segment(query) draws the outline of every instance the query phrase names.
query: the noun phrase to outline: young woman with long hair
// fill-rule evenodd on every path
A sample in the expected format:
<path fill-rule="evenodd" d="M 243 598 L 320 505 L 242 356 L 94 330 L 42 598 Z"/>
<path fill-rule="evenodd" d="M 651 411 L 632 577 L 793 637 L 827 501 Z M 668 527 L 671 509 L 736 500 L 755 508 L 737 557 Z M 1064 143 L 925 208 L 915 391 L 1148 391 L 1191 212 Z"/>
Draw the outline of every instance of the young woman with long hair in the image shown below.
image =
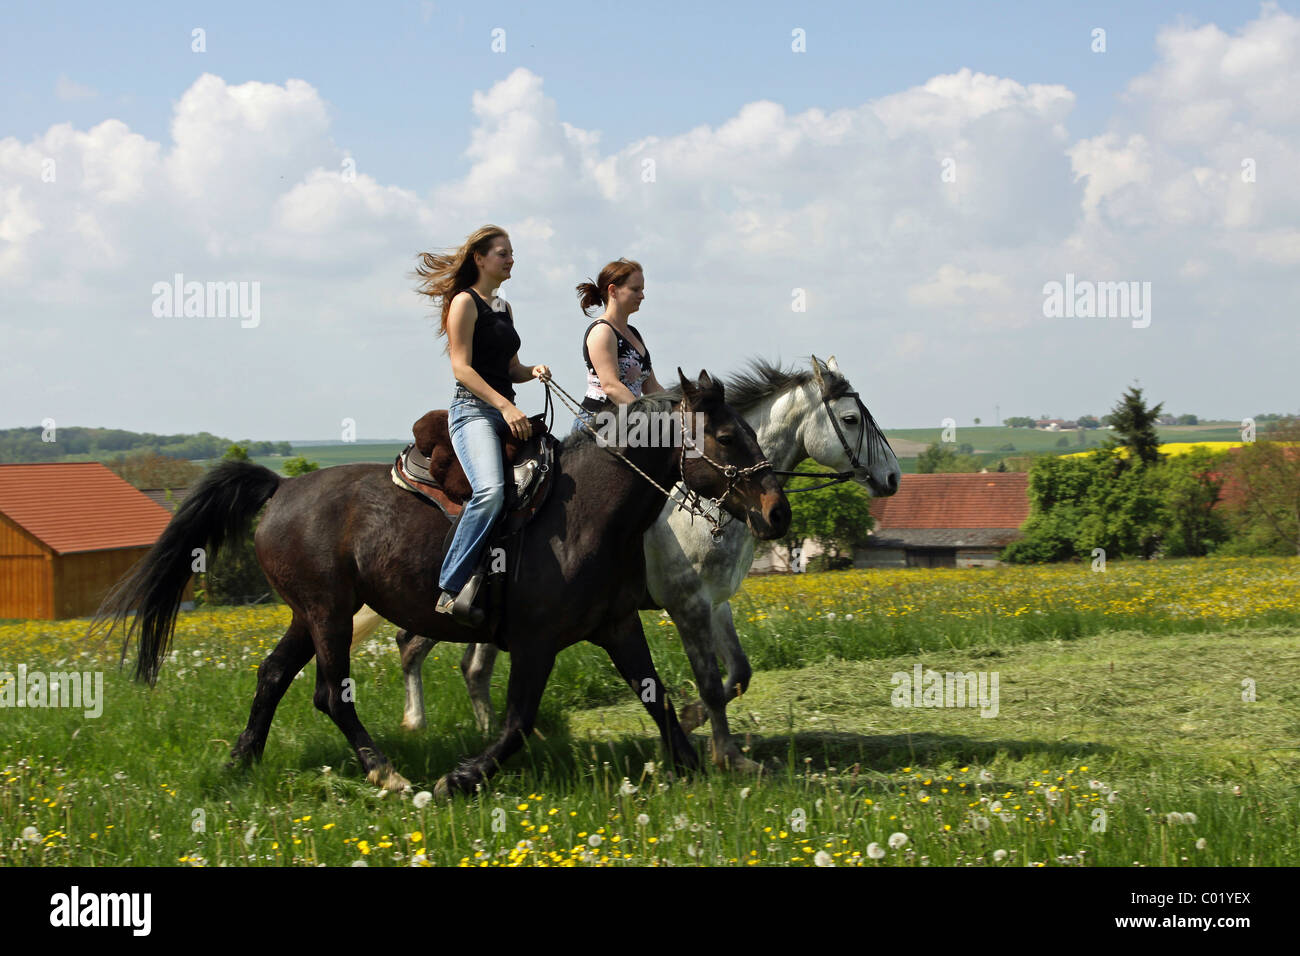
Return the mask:
<path fill-rule="evenodd" d="M 501 444 L 509 434 L 523 440 L 531 435 L 531 422 L 514 403 L 514 385 L 536 378 L 545 382 L 551 378 L 547 365 L 528 366 L 518 359 L 520 343 L 509 304 L 492 293 L 510 278 L 514 262 L 509 236 L 502 228 L 487 224 L 469 236 L 460 248 L 451 254 L 421 253 L 416 273 L 421 280 L 417 291 L 441 303 L 440 335 L 446 335 L 452 371 L 457 384 L 449 410 L 449 428 L 452 444 L 472 489 L 443 562 L 439 583 L 442 590 L 435 609 L 450 614 L 457 595 L 470 577 L 506 498 Z"/>

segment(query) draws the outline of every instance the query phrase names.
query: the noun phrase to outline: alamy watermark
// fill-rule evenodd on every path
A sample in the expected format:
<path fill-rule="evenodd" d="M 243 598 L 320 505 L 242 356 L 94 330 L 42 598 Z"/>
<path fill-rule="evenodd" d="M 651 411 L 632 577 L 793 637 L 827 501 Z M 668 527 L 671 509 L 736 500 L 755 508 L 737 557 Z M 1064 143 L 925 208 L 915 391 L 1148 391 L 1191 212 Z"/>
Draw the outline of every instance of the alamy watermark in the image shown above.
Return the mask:
<path fill-rule="evenodd" d="M 684 441 L 681 429 L 681 417 L 678 412 L 662 411 L 629 410 L 628 405 L 619 405 L 617 411 L 606 410 L 594 414 L 589 422 L 595 433 L 594 441 L 602 447 L 650 448 L 686 447 L 685 456 L 691 458 L 702 457 L 697 446 L 698 437 L 704 435 L 705 415 L 701 412 L 692 413 L 692 435 L 697 437 Z"/>
<path fill-rule="evenodd" d="M 995 718 L 999 710 L 999 672 L 940 672 L 925 669 L 919 664 L 914 665 L 912 673 L 895 671 L 890 682 L 896 686 L 891 695 L 891 705 L 897 707 L 979 707 L 981 718 Z"/>
<path fill-rule="evenodd" d="M 256 328 L 260 323 L 260 281 L 194 282 L 186 282 L 183 274 L 177 272 L 171 282 L 155 282 L 151 290 L 153 295 L 152 314 L 159 318 L 216 318 L 239 317 L 243 328 Z"/>
<path fill-rule="evenodd" d="M 19 663 L 16 675 L 8 670 L 0 671 L 0 707 L 33 708 L 59 707 L 84 708 L 84 717 L 92 719 L 100 717 L 103 711 L 103 672 L 56 672 L 28 671 L 27 665 Z"/>
<path fill-rule="evenodd" d="M 1076 279 L 1074 273 L 1066 273 L 1065 282 L 1049 281 L 1043 287 L 1043 315 L 1048 318 L 1131 318 L 1133 328 L 1147 328 L 1151 321 L 1151 281 L 1123 281 L 1096 282 Z"/>

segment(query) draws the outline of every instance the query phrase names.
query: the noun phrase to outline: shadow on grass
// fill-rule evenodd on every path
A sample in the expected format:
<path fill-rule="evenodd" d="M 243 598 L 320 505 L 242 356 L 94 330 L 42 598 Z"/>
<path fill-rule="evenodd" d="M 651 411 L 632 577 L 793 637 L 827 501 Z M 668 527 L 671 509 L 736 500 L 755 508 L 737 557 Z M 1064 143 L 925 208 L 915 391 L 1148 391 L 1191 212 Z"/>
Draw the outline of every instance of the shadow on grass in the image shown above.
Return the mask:
<path fill-rule="evenodd" d="M 989 764 L 996 759 L 1041 757 L 1045 765 L 1114 753 L 1116 748 L 1095 742 L 1000 738 L 983 739 L 935 733 L 871 735 L 834 731 L 809 731 L 790 734 L 736 735 L 737 742 L 769 772 L 782 777 L 826 770 L 891 773 L 906 765 Z M 667 756 L 658 737 L 628 734 L 615 738 L 574 737 L 563 732 L 531 739 L 525 748 L 511 757 L 493 779 L 492 789 L 535 789 L 617 784 L 625 777 L 634 783 L 642 782 L 648 762 L 667 769 Z M 292 752 L 281 751 L 253 769 L 224 770 L 224 763 L 212 766 L 203 776 L 204 789 L 238 791 L 272 784 L 269 777 L 286 772 L 319 775 L 326 765 L 335 781 L 347 787 L 367 787 L 360 765 L 344 739 L 328 734 L 314 736 Z M 484 750 L 493 738 L 468 730 L 449 732 L 430 729 L 417 732 L 394 731 L 375 735 L 376 744 L 417 789 L 430 789 L 438 778 Z M 692 778 L 725 771 L 714 771 L 705 734 L 691 736 L 700 763 Z"/>

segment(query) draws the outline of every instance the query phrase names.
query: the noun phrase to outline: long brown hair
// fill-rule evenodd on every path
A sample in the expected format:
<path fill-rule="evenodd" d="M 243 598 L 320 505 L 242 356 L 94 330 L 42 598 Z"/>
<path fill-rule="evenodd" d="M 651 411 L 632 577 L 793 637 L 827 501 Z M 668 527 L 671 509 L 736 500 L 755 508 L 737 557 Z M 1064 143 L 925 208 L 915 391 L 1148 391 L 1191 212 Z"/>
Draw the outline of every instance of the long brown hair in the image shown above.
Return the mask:
<path fill-rule="evenodd" d="M 469 236 L 459 249 L 450 254 L 420 253 L 415 275 L 421 280 L 416 289 L 417 293 L 426 295 L 440 304 L 441 316 L 439 335 L 447 335 L 447 324 L 451 302 L 457 294 L 478 282 L 479 271 L 474 259 L 475 254 L 487 255 L 495 239 L 508 236 L 505 229 L 489 224 L 481 227 Z"/>
<path fill-rule="evenodd" d="M 624 286 L 632 274 L 644 271 L 638 262 L 623 257 L 607 264 L 601 271 L 596 282 L 588 281 L 578 284 L 576 288 L 581 310 L 586 314 L 592 309 L 607 304 L 607 290 L 610 284 L 620 287 Z"/>

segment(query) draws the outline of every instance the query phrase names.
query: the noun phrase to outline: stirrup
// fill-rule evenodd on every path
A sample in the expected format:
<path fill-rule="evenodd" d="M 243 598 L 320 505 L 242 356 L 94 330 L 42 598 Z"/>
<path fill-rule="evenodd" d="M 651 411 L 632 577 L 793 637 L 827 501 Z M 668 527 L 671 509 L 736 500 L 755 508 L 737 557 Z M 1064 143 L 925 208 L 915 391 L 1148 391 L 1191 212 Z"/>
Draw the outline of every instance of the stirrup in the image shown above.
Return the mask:
<path fill-rule="evenodd" d="M 484 575 L 480 571 L 473 574 L 457 596 L 450 612 L 454 620 L 466 626 L 473 627 L 480 627 L 486 618 L 483 610 L 473 606 Z"/>

